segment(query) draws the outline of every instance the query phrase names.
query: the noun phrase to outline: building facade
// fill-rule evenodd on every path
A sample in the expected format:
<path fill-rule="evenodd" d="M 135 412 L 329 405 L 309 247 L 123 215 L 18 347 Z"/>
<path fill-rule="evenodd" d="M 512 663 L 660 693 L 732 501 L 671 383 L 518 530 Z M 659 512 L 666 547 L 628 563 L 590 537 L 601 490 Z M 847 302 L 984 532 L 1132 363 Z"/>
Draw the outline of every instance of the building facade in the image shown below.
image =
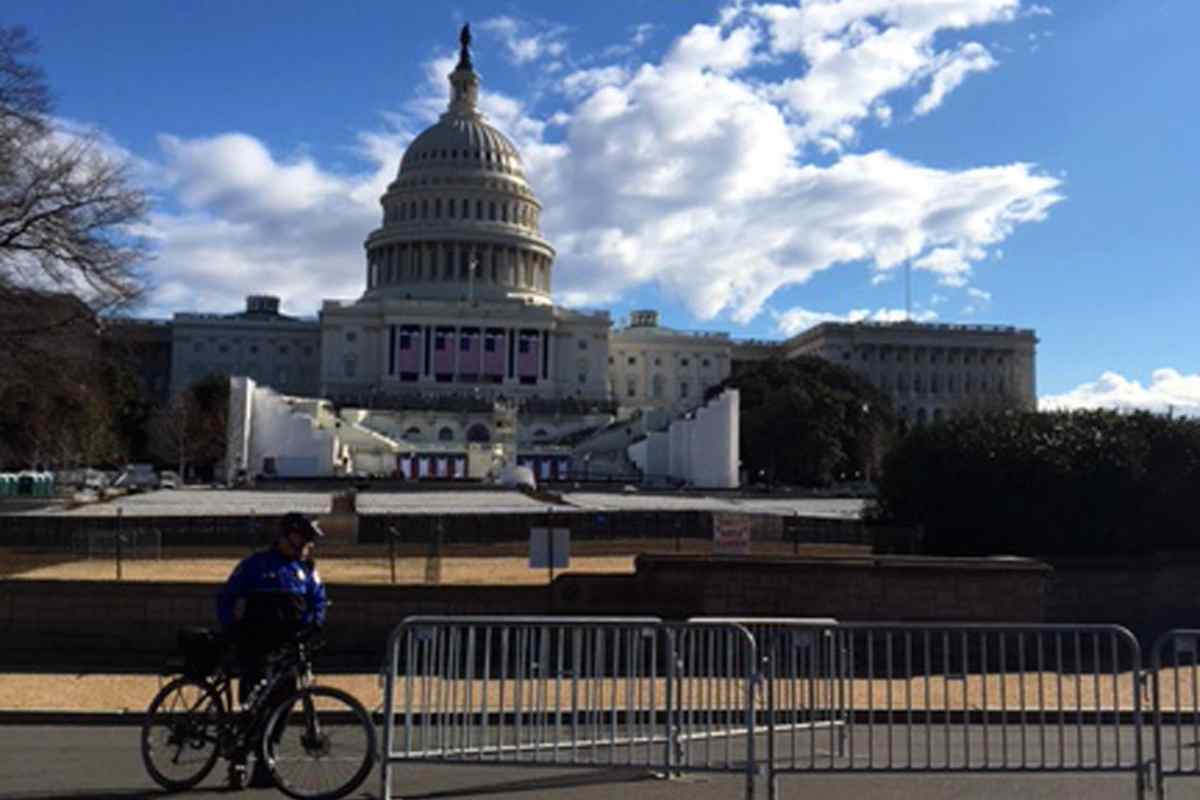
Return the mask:
<path fill-rule="evenodd" d="M 970 412 L 1011 409 L 1036 410 L 1035 352 L 1037 340 L 1033 330 L 1004 326 L 906 323 L 823 323 L 782 342 L 783 356 L 815 355 L 857 372 L 891 397 L 899 418 L 917 426 Z"/>
<path fill-rule="evenodd" d="M 608 312 L 571 310 L 552 303 L 555 251 L 540 231 L 542 205 L 526 177 L 519 151 L 504 134 L 489 124 L 478 108 L 479 81 L 466 39 L 449 80 L 449 103 L 439 120 L 412 140 L 381 200 L 381 224 L 364 239 L 363 294 L 354 300 L 325 300 L 315 320 L 280 314 L 278 297 L 249 296 L 245 310 L 230 314 L 178 313 L 164 325 L 142 320 L 140 333 L 160 370 L 164 347 L 169 347 L 170 394 L 214 373 L 244 376 L 283 395 L 329 398 L 338 407 L 360 407 L 380 411 L 362 423 L 390 437 L 428 444 L 485 443 L 495 437 L 491 406 L 497 398 L 521 404 L 524 442 L 550 442 L 650 408 L 676 414 L 700 406 L 707 390 L 749 365 L 767 358 L 816 355 L 855 370 L 890 395 L 900 416 L 915 425 L 976 409 L 1036 407 L 1034 331 L 995 326 L 824 323 L 784 341 L 734 340 L 725 332 L 676 330 L 659 325 L 657 311 L 633 311 L 629 323 L 615 328 Z"/>

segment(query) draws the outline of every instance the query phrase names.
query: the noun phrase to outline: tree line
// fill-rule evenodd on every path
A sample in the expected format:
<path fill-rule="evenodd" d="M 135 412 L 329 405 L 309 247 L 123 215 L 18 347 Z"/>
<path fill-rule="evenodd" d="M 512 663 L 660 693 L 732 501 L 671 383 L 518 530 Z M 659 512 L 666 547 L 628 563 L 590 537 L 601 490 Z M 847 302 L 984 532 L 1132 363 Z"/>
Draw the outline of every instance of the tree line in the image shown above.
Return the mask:
<path fill-rule="evenodd" d="M 214 377 L 188 389 L 162 408 L 156 408 L 150 393 L 138 378 L 136 365 L 107 322 L 136 308 L 146 292 L 148 248 L 136 232 L 148 209 L 147 194 L 135 183 L 129 161 L 94 133 L 65 126 L 54 117 L 51 93 L 36 57 L 36 43 L 26 29 L 0 25 L 0 469 L 115 466 L 134 460 L 210 467 L 223 447 L 225 409 L 220 400 L 222 381 Z"/>

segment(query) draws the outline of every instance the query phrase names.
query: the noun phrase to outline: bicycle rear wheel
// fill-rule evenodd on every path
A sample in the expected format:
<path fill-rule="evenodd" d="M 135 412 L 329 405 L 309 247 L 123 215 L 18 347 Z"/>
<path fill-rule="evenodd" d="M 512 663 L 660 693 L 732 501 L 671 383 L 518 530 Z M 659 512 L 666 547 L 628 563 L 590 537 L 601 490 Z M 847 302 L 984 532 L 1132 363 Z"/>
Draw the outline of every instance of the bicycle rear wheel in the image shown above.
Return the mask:
<path fill-rule="evenodd" d="M 207 683 L 181 676 L 162 688 L 150 704 L 141 731 L 141 752 L 144 765 L 155 782 L 168 791 L 179 791 L 193 788 L 211 772 L 220 754 L 219 741 L 220 722 L 224 717 L 224 708 L 220 697 Z"/>
<path fill-rule="evenodd" d="M 331 687 L 311 686 L 300 690 L 277 706 L 265 725 L 262 746 L 263 757 L 281 791 L 297 800 L 336 800 L 356 790 L 369 776 L 376 757 L 374 725 L 367 711 L 357 699 L 343 691 Z"/>

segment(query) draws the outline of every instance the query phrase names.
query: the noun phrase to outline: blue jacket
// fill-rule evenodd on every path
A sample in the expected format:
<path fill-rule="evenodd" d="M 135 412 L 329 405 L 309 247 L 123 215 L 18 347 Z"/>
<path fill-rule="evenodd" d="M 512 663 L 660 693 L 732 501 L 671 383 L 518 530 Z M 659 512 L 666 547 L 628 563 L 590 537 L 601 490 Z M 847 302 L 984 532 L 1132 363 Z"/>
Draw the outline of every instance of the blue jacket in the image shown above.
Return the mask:
<path fill-rule="evenodd" d="M 273 548 L 255 553 L 240 561 L 217 597 L 217 616 L 223 629 L 229 632 L 236 624 L 242 637 L 260 634 L 268 638 L 276 638 L 306 627 L 324 625 L 327 602 L 325 588 L 315 568 L 310 570 L 300 561 L 287 558 Z M 237 612 L 239 600 L 245 600 L 245 607 L 239 619 Z"/>

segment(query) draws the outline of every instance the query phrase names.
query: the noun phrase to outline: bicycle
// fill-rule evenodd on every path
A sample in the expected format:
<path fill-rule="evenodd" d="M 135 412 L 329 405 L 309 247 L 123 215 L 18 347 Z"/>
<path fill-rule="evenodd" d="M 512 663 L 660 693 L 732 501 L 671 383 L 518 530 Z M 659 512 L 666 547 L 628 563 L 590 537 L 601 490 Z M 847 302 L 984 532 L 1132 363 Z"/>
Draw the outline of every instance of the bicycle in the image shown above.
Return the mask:
<path fill-rule="evenodd" d="M 342 690 L 314 683 L 310 657 L 323 643 L 306 633 L 280 650 L 269 663 L 265 678 L 253 689 L 244 706 L 235 710 L 232 687 L 235 671 L 230 667 L 229 646 L 224 638 L 205 629 L 188 628 L 179 632 L 184 663 L 170 662 L 168 674 L 180 673 L 161 688 L 149 705 L 141 732 L 141 752 L 145 767 L 155 782 L 168 791 L 190 790 L 207 777 L 221 757 L 227 760 L 254 749 L 267 767 L 277 789 L 298 800 L 336 800 L 356 790 L 369 776 L 376 759 L 375 729 L 369 713 L 357 699 Z M 280 702 L 267 708 L 272 689 L 286 678 L 294 678 L 299 689 Z"/>

